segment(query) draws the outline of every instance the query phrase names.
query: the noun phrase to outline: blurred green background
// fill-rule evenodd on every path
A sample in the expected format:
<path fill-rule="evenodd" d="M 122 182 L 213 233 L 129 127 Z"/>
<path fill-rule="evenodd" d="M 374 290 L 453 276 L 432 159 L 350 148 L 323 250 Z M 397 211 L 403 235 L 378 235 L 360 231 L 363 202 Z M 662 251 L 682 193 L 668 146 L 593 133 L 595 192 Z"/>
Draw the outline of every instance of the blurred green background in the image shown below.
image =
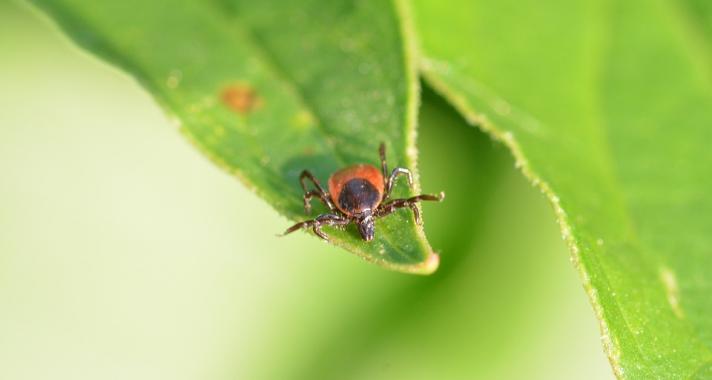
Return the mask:
<path fill-rule="evenodd" d="M 418 277 L 385 271 L 305 234 L 275 238 L 289 223 L 233 178 L 213 166 L 186 142 L 144 91 L 132 79 L 72 46 L 42 15 L 19 3 L 0 4 L 0 379 L 433 379 L 604 379 L 613 377 L 600 345 L 597 324 L 544 197 L 529 186 L 515 168 L 508 151 L 468 125 L 442 101 L 425 88 L 418 139 L 422 188 L 430 192 L 446 190 L 445 203 L 424 205 L 427 237 L 441 254 L 441 267 L 434 276 Z"/>

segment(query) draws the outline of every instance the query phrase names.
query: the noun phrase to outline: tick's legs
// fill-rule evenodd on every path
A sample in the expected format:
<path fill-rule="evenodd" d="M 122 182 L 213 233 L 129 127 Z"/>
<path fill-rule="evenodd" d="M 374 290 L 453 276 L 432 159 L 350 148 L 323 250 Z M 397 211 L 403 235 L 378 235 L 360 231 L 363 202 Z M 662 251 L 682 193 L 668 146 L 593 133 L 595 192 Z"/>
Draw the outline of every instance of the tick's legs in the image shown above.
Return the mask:
<path fill-rule="evenodd" d="M 420 201 L 441 201 L 444 197 L 444 193 L 442 192 L 437 195 L 424 194 L 404 199 L 396 199 L 383 204 L 376 210 L 375 217 L 379 218 L 390 214 L 400 208 L 409 207 L 413 212 L 416 223 L 420 225 L 422 222 L 420 218 L 420 213 L 417 204 Z"/>
<path fill-rule="evenodd" d="M 320 228 L 325 225 L 332 226 L 342 226 L 349 223 L 350 219 L 342 215 L 334 214 L 321 214 L 314 219 L 301 222 L 294 225 L 286 230 L 282 235 L 283 236 L 303 228 L 311 228 L 315 234 L 324 240 L 329 241 L 328 236 Z"/>
<path fill-rule="evenodd" d="M 412 188 L 413 184 L 412 177 L 410 170 L 400 167 L 396 167 L 398 168 L 394 168 L 389 177 L 387 177 L 385 187 L 383 200 L 388 199 L 392 190 L 394 182 L 399 175 L 405 175 L 408 181 L 408 185 Z"/>
<path fill-rule="evenodd" d="M 383 199 L 384 201 L 388 199 L 390 195 L 394 183 L 396 179 L 399 175 L 406 175 L 408 183 L 411 188 L 413 184 L 411 172 L 408 169 L 400 167 L 395 168 L 389 175 L 386 160 L 386 148 L 384 143 L 381 143 L 379 149 L 379 153 L 381 161 L 382 174 L 384 179 L 384 194 Z"/>
<path fill-rule="evenodd" d="M 312 173 L 304 169 L 300 175 L 299 180 L 304 192 L 304 205 L 305 213 L 309 214 L 311 211 L 311 199 L 316 196 L 333 212 L 335 208 L 330 199 L 328 194 L 321 186 L 318 180 L 314 177 Z M 316 190 L 307 191 L 305 180 L 309 178 L 316 188 Z"/>
<path fill-rule="evenodd" d="M 328 194 L 323 193 L 318 190 L 307 191 L 304 195 L 304 205 L 305 213 L 309 214 L 311 211 L 311 198 L 316 197 L 325 204 L 326 207 L 330 208 L 331 211 L 335 211 L 329 199 Z"/>

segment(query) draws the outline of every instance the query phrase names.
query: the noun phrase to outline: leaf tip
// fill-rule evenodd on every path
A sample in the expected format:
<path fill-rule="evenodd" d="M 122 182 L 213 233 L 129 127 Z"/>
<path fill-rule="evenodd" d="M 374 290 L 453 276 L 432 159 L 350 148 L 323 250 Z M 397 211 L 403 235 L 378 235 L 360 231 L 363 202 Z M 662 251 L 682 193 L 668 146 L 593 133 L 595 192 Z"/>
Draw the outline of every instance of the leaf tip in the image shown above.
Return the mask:
<path fill-rule="evenodd" d="M 422 275 L 429 275 L 434 273 L 438 269 L 440 261 L 440 258 L 438 254 L 434 252 L 430 252 L 430 253 L 425 259 L 425 260 L 417 264 L 406 266 L 408 267 L 398 268 L 398 270 L 408 273 Z"/>

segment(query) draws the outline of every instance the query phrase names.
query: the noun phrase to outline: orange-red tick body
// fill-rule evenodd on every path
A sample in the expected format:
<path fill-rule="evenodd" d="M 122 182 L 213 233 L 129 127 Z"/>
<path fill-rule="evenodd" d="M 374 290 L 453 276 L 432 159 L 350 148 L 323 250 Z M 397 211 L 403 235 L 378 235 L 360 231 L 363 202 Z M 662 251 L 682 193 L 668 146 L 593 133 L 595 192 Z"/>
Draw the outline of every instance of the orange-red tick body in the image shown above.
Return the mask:
<path fill-rule="evenodd" d="M 286 230 L 285 235 L 302 228 L 312 228 L 315 234 L 327 241 L 327 235 L 321 230 L 321 226 L 344 226 L 352 222 L 356 224 L 363 240 L 369 241 L 373 240 L 375 233 L 375 219 L 391 214 L 399 208 L 408 207 L 413 211 L 416 223 L 420 223 L 419 210 L 416 205 L 420 201 L 441 201 L 445 194 L 431 195 L 425 194 L 403 199 L 396 199 L 388 201 L 395 179 L 399 175 L 405 175 L 412 186 L 412 175 L 408 169 L 397 167 L 388 175 L 385 154 L 385 145 L 381 144 L 379 151 L 381 160 L 381 170 L 369 164 L 357 164 L 340 170 L 330 175 L 328 183 L 328 193 L 322 188 L 319 182 L 309 171 L 305 170 L 300 174 L 300 182 L 304 191 L 304 204 L 305 212 L 309 213 L 311 209 L 311 199 L 316 196 L 330 209 L 331 213 L 322 214 L 313 219 L 298 223 Z M 309 179 L 314 185 L 315 189 L 307 190 L 305 180 Z"/>
<path fill-rule="evenodd" d="M 366 164 L 358 164 L 340 170 L 331 175 L 328 182 L 329 193 L 334 204 L 341 212 L 349 216 L 359 215 L 376 209 L 382 200 L 385 185 L 383 175 L 376 167 Z"/>

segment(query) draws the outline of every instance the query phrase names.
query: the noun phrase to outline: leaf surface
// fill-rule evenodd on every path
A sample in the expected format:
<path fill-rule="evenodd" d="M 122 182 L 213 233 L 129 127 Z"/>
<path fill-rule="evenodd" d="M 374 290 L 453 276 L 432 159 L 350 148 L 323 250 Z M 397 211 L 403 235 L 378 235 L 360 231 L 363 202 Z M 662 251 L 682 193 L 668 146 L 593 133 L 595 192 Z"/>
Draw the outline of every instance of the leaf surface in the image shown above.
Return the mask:
<path fill-rule="evenodd" d="M 627 378 L 706 378 L 712 368 L 712 227 L 712 152 L 712 62 L 710 58 L 710 9 L 706 2 L 642 1 L 453 1 L 446 7 L 436 0 L 414 0 L 412 7 L 422 53 L 421 68 L 426 79 L 470 121 L 508 145 L 523 172 L 549 197 L 600 322 L 604 346 L 617 376 Z"/>
<path fill-rule="evenodd" d="M 378 164 L 378 144 L 383 141 L 388 145 L 390 165 L 415 168 L 416 156 L 414 130 L 417 96 L 417 83 L 413 57 L 397 15 L 396 3 L 336 1 L 325 3 L 314 1 L 297 6 L 275 1 L 243 2 L 142 1 L 98 2 L 83 0 L 36 0 L 36 4 L 50 14 L 71 37 L 87 50 L 120 67 L 138 80 L 176 121 L 187 137 L 218 165 L 237 176 L 281 213 L 294 221 L 306 220 L 302 206 L 302 192 L 297 178 L 303 169 L 311 170 L 324 185 L 330 173 L 344 166 L 357 163 Z M 409 212 L 403 210 L 376 223 L 376 239 L 369 243 L 362 242 L 353 226 L 344 231 L 326 228 L 332 242 L 370 261 L 401 271 L 427 273 L 437 269 L 437 257 L 429 246 L 420 227 L 416 226 Z M 315 213 L 328 211 L 315 202 Z M 290 225 L 275 226 L 275 234 Z"/>

